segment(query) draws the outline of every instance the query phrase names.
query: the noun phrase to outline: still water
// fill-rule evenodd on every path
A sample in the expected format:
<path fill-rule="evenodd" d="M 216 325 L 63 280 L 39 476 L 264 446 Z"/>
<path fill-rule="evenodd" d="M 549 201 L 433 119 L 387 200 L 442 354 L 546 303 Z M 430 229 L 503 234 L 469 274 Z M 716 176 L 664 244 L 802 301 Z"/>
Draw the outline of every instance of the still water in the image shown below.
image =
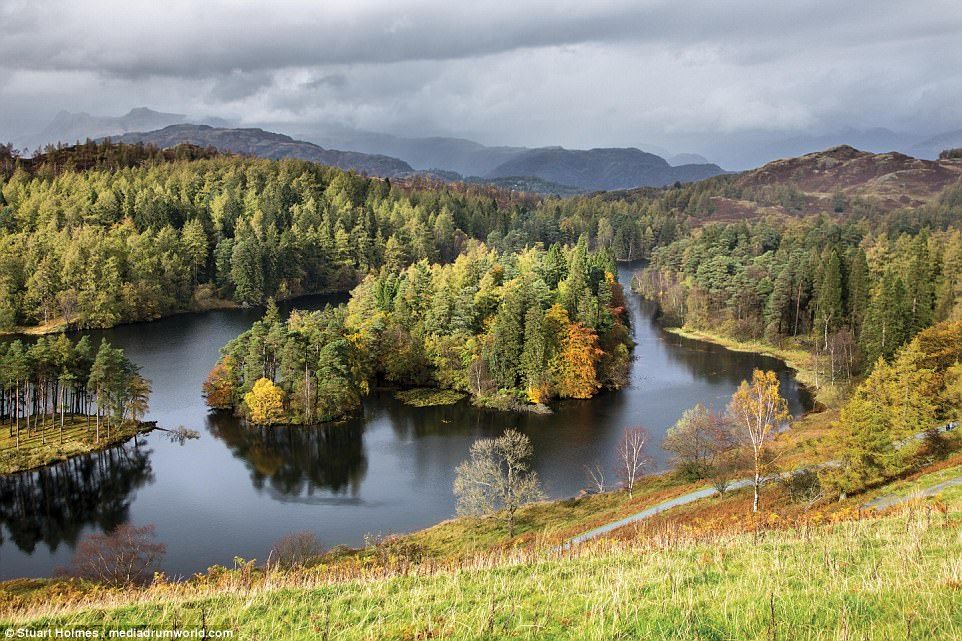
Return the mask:
<path fill-rule="evenodd" d="M 310 530 L 327 546 L 362 544 L 365 535 L 404 532 L 428 526 L 454 515 L 453 472 L 475 439 L 513 427 L 527 433 L 534 443 L 536 468 L 550 497 L 570 497 L 586 486 L 584 465 L 599 462 L 614 470 L 616 443 L 626 427 L 645 425 L 657 443 L 685 409 L 699 402 L 722 409 L 738 384 L 756 368 L 777 370 L 792 412 L 800 413 L 810 401 L 783 362 L 767 357 L 733 351 L 664 333 L 655 321 L 655 306 L 629 292 L 629 281 L 637 265 L 622 265 L 618 274 L 626 292 L 636 344 L 628 388 L 589 400 L 558 403 L 552 416 L 518 415 L 475 409 L 467 402 L 441 408 L 410 408 L 381 392 L 365 400 L 363 417 L 340 425 L 255 430 L 232 416 L 207 411 L 200 394 L 201 384 L 223 344 L 247 328 L 262 313 L 258 310 L 232 310 L 175 316 L 155 322 L 90 333 L 97 343 L 102 335 L 125 351 L 154 385 L 149 419 L 168 429 L 183 425 L 198 431 L 201 437 L 178 446 L 157 432 L 109 451 L 79 458 L 36 472 L 0 478 L 0 578 L 49 575 L 69 562 L 76 542 L 86 533 L 108 530 L 120 523 L 155 524 L 157 539 L 168 547 L 163 566 L 170 576 L 185 576 L 214 564 L 231 565 L 235 556 L 264 559 L 274 541 L 291 532 Z M 345 298 L 316 296 L 294 301 L 297 307 L 314 308 Z M 668 458 L 656 445 L 651 451 L 659 468 L 665 467 Z"/>

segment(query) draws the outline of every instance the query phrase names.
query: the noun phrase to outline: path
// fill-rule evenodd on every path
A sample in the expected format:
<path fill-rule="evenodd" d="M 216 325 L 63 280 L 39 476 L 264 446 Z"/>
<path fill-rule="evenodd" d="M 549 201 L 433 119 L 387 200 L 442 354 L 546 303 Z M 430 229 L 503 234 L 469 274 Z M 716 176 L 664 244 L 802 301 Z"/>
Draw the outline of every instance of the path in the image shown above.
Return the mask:
<path fill-rule="evenodd" d="M 956 486 L 962 485 L 962 476 L 958 476 L 953 478 L 905 495 L 890 494 L 881 496 L 876 498 L 862 506 L 865 509 L 883 510 L 889 507 L 905 502 L 919 498 L 926 498 L 936 496 L 946 489 Z"/>
<path fill-rule="evenodd" d="M 649 518 L 669 509 L 698 501 L 719 494 L 714 487 L 706 487 L 656 504 L 629 516 L 592 529 L 566 541 L 559 548 L 568 549 L 589 540 L 612 532 L 626 526 Z M 946 488 L 962 484 L 962 476 L 938 484 L 907 497 L 893 495 L 881 496 L 862 507 L 868 509 L 882 509 L 917 496 L 934 496 Z M 842 464 L 840 460 L 831 460 L 813 466 L 784 473 L 784 475 L 794 475 L 809 470 L 814 470 L 826 467 L 836 467 Z M 726 491 L 740 489 L 751 485 L 751 479 L 740 479 L 729 484 Z M 922 439 L 932 430 L 920 432 L 894 445 L 897 449 L 905 445 L 911 439 Z M 933 429 L 937 432 L 946 432 L 956 428 L 958 423 L 950 423 Z M 762 483 L 766 483 L 772 479 L 764 479 Z"/>
<path fill-rule="evenodd" d="M 663 511 L 718 494 L 717 488 L 706 487 L 656 504 L 639 512 L 619 520 L 595 528 L 566 541 L 561 547 L 567 549 L 591 539 L 601 536 L 628 525 L 651 517 Z M 730 484 L 727 490 L 739 489 L 751 485 L 751 479 L 741 479 Z"/>

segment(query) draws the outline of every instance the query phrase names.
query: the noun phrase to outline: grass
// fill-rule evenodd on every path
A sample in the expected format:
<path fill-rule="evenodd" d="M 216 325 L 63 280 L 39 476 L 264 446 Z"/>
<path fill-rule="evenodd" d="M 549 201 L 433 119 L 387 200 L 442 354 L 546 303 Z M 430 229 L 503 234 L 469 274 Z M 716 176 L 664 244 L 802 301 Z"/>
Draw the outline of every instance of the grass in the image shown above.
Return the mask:
<path fill-rule="evenodd" d="M 26 430 L 26 421 L 21 422 L 19 450 L 15 434 L 11 435 L 9 421 L 0 425 L 0 474 L 10 474 L 65 460 L 71 457 L 125 442 L 137 434 L 151 430 L 151 424 L 128 421 L 119 426 L 112 426 L 108 437 L 105 427 L 101 424 L 99 444 L 96 440 L 95 418 L 91 417 L 89 421 L 84 416 L 66 416 L 62 443 L 61 444 L 59 416 L 48 416 L 46 427 Z"/>
<path fill-rule="evenodd" d="M 522 507 L 516 515 L 515 536 L 509 537 L 506 522 L 496 517 L 465 517 L 449 520 L 403 537 L 406 545 L 414 547 L 435 558 L 446 559 L 462 558 L 495 549 L 510 549 L 533 545 L 555 545 L 586 530 L 627 516 L 659 502 L 701 487 L 704 483 L 687 483 L 676 479 L 672 474 L 646 477 L 643 488 L 638 488 L 631 499 L 622 491 L 592 494 L 576 498 L 540 502 Z"/>
<path fill-rule="evenodd" d="M 394 394 L 395 398 L 408 405 L 416 407 L 425 407 L 447 405 L 455 404 L 464 398 L 466 394 L 452 390 L 433 388 L 416 388 L 408 390 L 399 391 Z"/>
<path fill-rule="evenodd" d="M 869 499 L 883 496 L 910 497 L 921 491 L 948 480 L 962 476 L 962 455 L 957 454 L 946 461 L 947 465 L 926 473 L 913 475 L 903 480 L 899 480 L 884 487 L 873 491 L 864 498 Z M 948 487 L 937 496 L 941 501 L 962 501 L 962 486 Z"/>
<path fill-rule="evenodd" d="M 64 611 L 49 603 L 0 619 L 0 628 L 27 625 L 35 629 L 75 627 L 104 631 L 129 628 L 233 630 L 238 639 L 656 639 L 954 639 L 962 637 L 962 539 L 959 514 L 956 510 L 935 520 L 917 511 L 811 529 L 782 530 L 690 540 L 683 536 L 598 542 L 563 557 L 545 551 L 469 561 L 460 566 L 428 571 L 419 565 L 386 577 L 330 582 L 322 578 L 271 576 L 255 583 L 241 581 L 207 592 L 158 585 L 131 599 L 122 595 Z"/>

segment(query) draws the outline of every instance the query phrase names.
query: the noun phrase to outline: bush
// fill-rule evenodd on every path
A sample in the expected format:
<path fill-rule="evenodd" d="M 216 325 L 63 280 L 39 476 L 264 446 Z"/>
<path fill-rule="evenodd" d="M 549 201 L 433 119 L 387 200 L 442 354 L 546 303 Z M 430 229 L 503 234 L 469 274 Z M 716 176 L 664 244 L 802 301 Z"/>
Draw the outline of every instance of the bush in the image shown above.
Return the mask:
<path fill-rule="evenodd" d="M 59 574 L 83 579 L 117 587 L 133 585 L 146 585 L 150 583 L 166 550 L 165 544 L 155 542 L 155 528 L 153 524 L 148 524 L 138 528 L 125 522 L 109 533 L 99 533 L 86 535 L 77 546 L 70 567 L 58 571 Z"/>
<path fill-rule="evenodd" d="M 323 553 L 323 547 L 313 532 L 304 531 L 289 534 L 278 540 L 274 545 L 269 555 L 271 565 L 284 568 L 289 568 L 308 565 Z"/>

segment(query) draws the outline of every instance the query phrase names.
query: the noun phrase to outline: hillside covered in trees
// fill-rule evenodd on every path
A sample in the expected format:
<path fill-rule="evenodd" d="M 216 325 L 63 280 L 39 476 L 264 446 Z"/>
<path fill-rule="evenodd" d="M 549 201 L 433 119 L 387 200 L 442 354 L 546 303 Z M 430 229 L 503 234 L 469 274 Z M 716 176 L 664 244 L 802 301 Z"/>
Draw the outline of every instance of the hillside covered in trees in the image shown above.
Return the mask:
<path fill-rule="evenodd" d="M 422 260 L 397 273 L 386 268 L 368 277 L 354 290 L 347 306 L 310 313 L 296 312 L 283 323 L 272 306 L 265 318 L 224 348 L 224 356 L 212 371 L 204 388 L 210 406 L 236 409 L 256 424 L 308 423 L 340 417 L 359 408 L 361 396 L 381 382 L 407 387 L 434 386 L 469 393 L 479 403 L 505 409 L 544 403 L 553 398 L 589 398 L 602 389 L 619 389 L 626 381 L 631 344 L 620 285 L 614 280 L 614 263 L 606 252 L 588 252 L 584 244 L 501 253 L 473 241 L 453 263 L 442 265 Z"/>
<path fill-rule="evenodd" d="M 4 148 L 0 162 L 0 330 L 59 321 L 75 327 L 105 327 L 202 307 L 220 299 L 248 305 L 307 292 L 348 290 L 382 265 L 396 272 L 417 261 L 448 262 L 460 254 L 469 239 L 479 239 L 502 251 L 513 251 L 537 242 L 574 244 L 584 235 L 591 247 L 610 249 L 616 258 L 644 258 L 651 247 L 675 239 L 680 225 L 674 204 L 683 188 L 649 202 L 602 198 L 540 199 L 481 185 L 446 185 L 416 180 L 395 184 L 301 161 L 271 161 L 229 156 L 187 145 L 164 151 L 149 146 L 88 143 L 23 161 Z"/>

